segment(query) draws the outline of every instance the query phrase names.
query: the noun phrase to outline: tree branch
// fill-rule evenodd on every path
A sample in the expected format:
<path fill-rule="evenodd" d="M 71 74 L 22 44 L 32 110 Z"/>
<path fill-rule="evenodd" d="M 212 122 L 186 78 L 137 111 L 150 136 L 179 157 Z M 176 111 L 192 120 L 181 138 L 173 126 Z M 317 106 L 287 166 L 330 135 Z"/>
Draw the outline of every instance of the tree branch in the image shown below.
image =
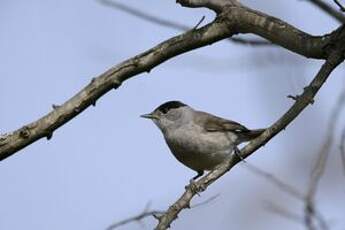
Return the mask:
<path fill-rule="evenodd" d="M 60 106 L 54 106 L 53 111 L 44 116 L 38 120 L 24 126 L 16 131 L 9 133 L 0 136 L 0 160 L 4 159 L 30 144 L 43 137 L 51 138 L 55 130 L 79 114 L 91 105 L 95 105 L 96 101 L 103 95 L 112 89 L 116 89 L 126 80 L 140 73 L 148 72 L 156 66 L 171 58 L 194 49 L 211 44 L 215 42 L 231 36 L 236 33 L 252 33 L 263 37 L 292 51 L 307 57 L 322 59 L 328 58 L 331 49 L 335 40 L 342 31 L 342 26 L 330 34 L 322 36 L 313 36 L 303 32 L 284 22 L 278 19 L 240 5 L 237 1 L 227 0 L 232 3 L 227 3 L 222 12 L 219 13 L 214 21 L 199 29 L 189 31 L 181 35 L 172 38 L 110 69 L 96 78 L 93 78 L 89 84 L 70 99 Z M 213 0 L 211 4 L 215 4 L 221 0 Z M 179 0 L 180 3 L 188 1 Z"/>
<path fill-rule="evenodd" d="M 102 74 L 98 77 L 92 79 L 90 83 L 73 97 L 60 106 L 53 106 L 53 111 L 44 116 L 38 120 L 31 123 L 11 133 L 5 134 L 0 136 L 0 160 L 4 159 L 30 144 L 43 137 L 51 138 L 54 131 L 61 126 L 79 114 L 91 105 L 95 105 L 95 102 L 103 95 L 112 89 L 116 89 L 127 79 L 143 72 L 149 72 L 152 68 L 173 57 L 197 48 L 208 45 L 232 35 L 234 33 L 223 21 L 217 20 L 199 29 L 189 31 L 181 35 L 171 38 L 151 49 L 125 61 Z"/>
<path fill-rule="evenodd" d="M 330 5 L 327 3 L 321 0 L 307 0 L 312 3 L 328 14 L 339 22 L 341 23 L 345 23 L 345 16 L 340 12 L 335 9 Z"/>

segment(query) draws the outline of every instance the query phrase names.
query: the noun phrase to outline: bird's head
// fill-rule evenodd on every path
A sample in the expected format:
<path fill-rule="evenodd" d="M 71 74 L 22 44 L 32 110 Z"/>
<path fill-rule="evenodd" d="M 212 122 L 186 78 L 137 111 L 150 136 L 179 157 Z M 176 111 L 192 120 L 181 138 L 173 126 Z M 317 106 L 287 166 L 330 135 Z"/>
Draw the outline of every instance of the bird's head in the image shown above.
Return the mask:
<path fill-rule="evenodd" d="M 191 119 L 191 114 L 193 110 L 192 108 L 185 104 L 179 101 L 169 101 L 164 103 L 159 106 L 152 112 L 147 114 L 141 115 L 141 117 L 145 118 L 150 119 L 164 132 L 169 128 L 176 128 Z"/>

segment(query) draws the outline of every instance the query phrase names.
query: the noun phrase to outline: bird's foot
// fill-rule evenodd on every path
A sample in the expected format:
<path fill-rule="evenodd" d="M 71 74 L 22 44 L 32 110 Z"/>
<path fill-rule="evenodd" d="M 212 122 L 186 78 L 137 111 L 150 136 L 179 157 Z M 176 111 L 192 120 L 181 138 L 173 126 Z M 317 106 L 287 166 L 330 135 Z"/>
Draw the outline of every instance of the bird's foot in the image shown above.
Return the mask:
<path fill-rule="evenodd" d="M 194 193 L 198 195 L 199 197 L 200 195 L 200 193 L 206 190 L 206 186 L 203 184 L 199 184 L 192 178 L 191 180 L 190 178 L 189 185 L 185 186 L 186 191 L 188 189 L 189 189 Z"/>

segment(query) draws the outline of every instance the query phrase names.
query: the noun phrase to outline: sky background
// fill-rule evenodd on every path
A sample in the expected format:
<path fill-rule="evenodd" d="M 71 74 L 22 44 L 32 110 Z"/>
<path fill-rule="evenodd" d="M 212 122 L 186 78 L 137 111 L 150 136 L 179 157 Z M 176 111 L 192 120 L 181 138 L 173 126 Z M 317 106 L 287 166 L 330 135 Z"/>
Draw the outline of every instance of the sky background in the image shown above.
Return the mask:
<path fill-rule="evenodd" d="M 141 212 L 150 201 L 151 209 L 164 210 L 180 196 L 189 180 L 196 173 L 176 161 L 165 143 L 160 132 L 152 122 L 139 118 L 141 114 L 149 112 L 166 100 L 180 100 L 197 109 L 207 111 L 242 123 L 250 128 L 267 127 L 280 117 L 293 102 L 285 96 L 299 94 L 317 72 L 323 61 L 309 60 L 280 48 L 243 46 L 226 41 L 222 41 L 174 58 L 153 69 L 149 74 L 145 73 L 126 81 L 118 90 L 110 92 L 97 101 L 97 107 L 91 107 L 55 132 L 51 140 L 42 139 L 0 163 L 0 229 L 13 230 L 31 229 L 40 230 L 104 229 L 112 223 Z M 48 113 L 52 108 L 52 104 L 61 104 L 76 93 L 96 76 L 118 63 L 148 49 L 181 32 L 149 23 L 112 8 L 105 6 L 94 0 L 44 0 L 0 0 L 0 134 L 12 131 Z M 249 171 L 242 162 L 211 186 L 201 196 L 193 199 L 194 205 L 218 194 L 217 199 L 205 205 L 183 212 L 172 225 L 173 229 L 288 229 L 304 229 L 303 225 L 272 213 L 268 208 L 268 204 L 273 203 L 303 217 L 303 204 L 272 185 L 260 176 Z M 344 66 L 335 71 L 317 96 L 315 104 L 306 109 L 289 127 L 248 159 L 250 163 L 275 175 L 305 193 L 307 189 L 311 167 L 327 133 L 328 118 L 339 94 L 344 88 Z M 317 206 L 326 219 L 332 229 L 344 229 L 345 191 L 345 179 L 339 156 L 339 134 L 345 125 L 344 114 L 334 130 L 336 137 L 325 174 L 322 179 L 316 201 Z M 261 1 L 247 0 L 243 4 L 280 18 L 309 33 L 318 35 L 330 32 L 338 26 L 337 22 L 306 1 L 265 0 Z M 214 14 L 208 10 L 183 8 L 174 1 L 138 0 L 121 1 L 154 15 L 193 26 L 205 15 L 203 25 L 213 20 Z M 141 224 L 133 223 L 125 226 L 120 229 L 152 229 L 156 222 L 153 218 L 146 218 Z"/>

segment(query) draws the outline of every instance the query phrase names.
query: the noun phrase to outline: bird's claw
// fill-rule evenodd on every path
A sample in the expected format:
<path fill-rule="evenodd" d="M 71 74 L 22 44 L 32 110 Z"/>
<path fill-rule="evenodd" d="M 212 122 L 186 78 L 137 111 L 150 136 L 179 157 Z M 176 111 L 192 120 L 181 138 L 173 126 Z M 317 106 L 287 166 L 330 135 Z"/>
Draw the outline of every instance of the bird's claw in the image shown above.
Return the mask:
<path fill-rule="evenodd" d="M 241 161 L 246 162 L 244 158 L 241 156 L 241 152 L 237 146 L 234 148 L 234 153 Z"/>

